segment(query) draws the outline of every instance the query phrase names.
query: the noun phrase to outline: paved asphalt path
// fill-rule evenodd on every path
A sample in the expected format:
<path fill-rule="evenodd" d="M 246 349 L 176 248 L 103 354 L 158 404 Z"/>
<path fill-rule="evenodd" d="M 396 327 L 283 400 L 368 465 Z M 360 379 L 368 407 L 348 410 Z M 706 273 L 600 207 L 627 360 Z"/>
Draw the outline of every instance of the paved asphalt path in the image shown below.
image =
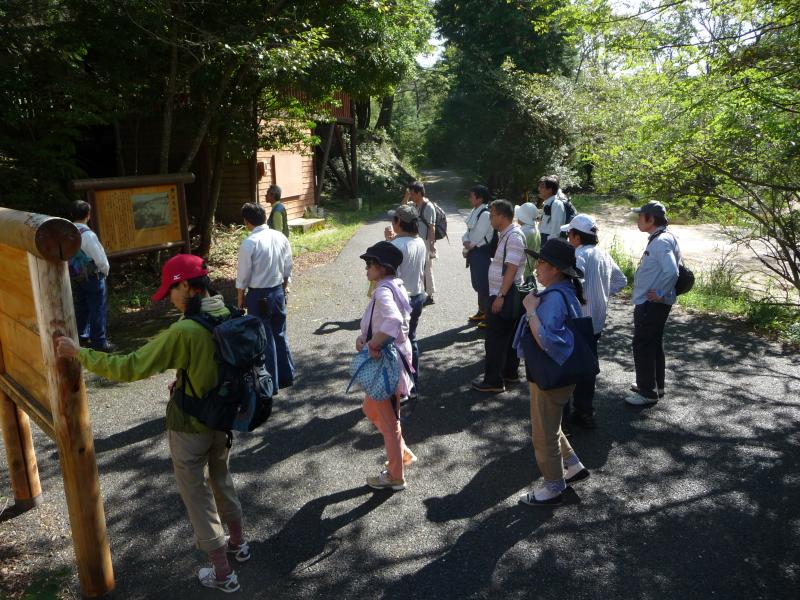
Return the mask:
<path fill-rule="evenodd" d="M 783 355 L 778 347 L 727 323 L 676 312 L 667 324 L 668 399 L 647 410 L 625 407 L 621 400 L 632 378 L 630 307 L 615 300 L 602 342 L 602 369 L 597 392 L 598 430 L 575 433 L 571 441 L 593 476 L 569 493 L 567 504 L 555 510 L 518 506 L 516 497 L 539 476 L 531 447 L 527 385 L 520 384 L 501 396 L 471 392 L 468 381 L 482 371 L 483 335 L 465 324 L 476 303 L 459 249 L 464 225 L 451 199 L 465 193 L 459 180 L 446 172 L 430 172 L 428 194 L 449 209 L 452 244 L 439 243 L 436 304 L 424 310 L 419 329 L 423 359 L 420 402 L 404 426 L 405 437 L 421 461 L 408 472 L 409 489 L 400 493 L 374 493 L 364 485 L 365 476 L 377 474 L 384 459 L 381 437 L 363 417 L 358 393 L 344 394 L 358 320 L 367 302 L 364 268 L 358 254 L 381 237 L 386 221 L 364 225 L 334 263 L 304 273 L 292 287 L 289 330 L 299 375 L 296 386 L 277 397 L 274 418 L 257 434 L 237 437 L 231 463 L 245 511 L 247 532 L 253 544 L 253 561 L 237 569 L 246 598 L 682 598 L 797 598 L 800 581 L 800 371 L 797 356 Z M 205 557 L 191 548 L 192 533 L 174 483 L 162 428 L 168 374 L 134 384 L 112 384 L 88 375 L 98 460 L 117 582 L 114 598 L 211 598 L 221 593 L 200 588 L 193 576 Z M 53 445 L 38 433 L 36 441 L 47 506 L 64 529 L 66 520 Z M 71 560 L 70 539 L 35 539 L 41 551 L 54 551 L 54 560 Z M 37 527 L 37 510 L 13 519 L 15 526 Z M 0 485 L 7 489 L 6 465 L 0 463 Z"/>

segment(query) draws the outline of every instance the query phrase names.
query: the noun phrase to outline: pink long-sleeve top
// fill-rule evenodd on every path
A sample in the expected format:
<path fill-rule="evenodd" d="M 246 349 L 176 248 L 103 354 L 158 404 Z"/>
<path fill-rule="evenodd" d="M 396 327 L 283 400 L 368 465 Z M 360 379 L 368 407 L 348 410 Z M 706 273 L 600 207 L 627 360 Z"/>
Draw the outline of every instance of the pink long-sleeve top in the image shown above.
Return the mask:
<path fill-rule="evenodd" d="M 394 343 L 398 351 L 406 360 L 406 364 L 411 368 L 411 344 L 408 338 L 408 332 L 410 313 L 408 295 L 400 278 L 391 279 L 387 278 L 378 282 L 377 286 L 361 320 L 361 335 L 366 341 L 371 317 L 373 334 L 380 331 L 394 338 Z M 403 364 L 402 359 L 398 356 L 400 376 L 396 394 L 401 395 L 407 395 L 411 389 L 412 385 L 411 377 Z M 402 299 L 395 299 L 395 293 L 402 294 Z M 390 282 L 394 285 L 395 291 L 386 283 Z"/>

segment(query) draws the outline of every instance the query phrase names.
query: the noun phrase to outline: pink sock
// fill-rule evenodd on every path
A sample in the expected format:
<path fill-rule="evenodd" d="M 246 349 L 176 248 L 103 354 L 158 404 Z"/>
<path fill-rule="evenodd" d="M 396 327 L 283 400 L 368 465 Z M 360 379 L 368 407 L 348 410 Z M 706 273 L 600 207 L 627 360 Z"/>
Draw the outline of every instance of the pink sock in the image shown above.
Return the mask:
<path fill-rule="evenodd" d="M 229 545 L 232 547 L 237 547 L 244 543 L 242 520 L 235 520 L 227 523 L 229 532 Z"/>
<path fill-rule="evenodd" d="M 225 545 L 215 550 L 207 552 L 212 563 L 214 570 L 216 579 L 221 581 L 225 580 L 232 571 L 227 558 Z"/>

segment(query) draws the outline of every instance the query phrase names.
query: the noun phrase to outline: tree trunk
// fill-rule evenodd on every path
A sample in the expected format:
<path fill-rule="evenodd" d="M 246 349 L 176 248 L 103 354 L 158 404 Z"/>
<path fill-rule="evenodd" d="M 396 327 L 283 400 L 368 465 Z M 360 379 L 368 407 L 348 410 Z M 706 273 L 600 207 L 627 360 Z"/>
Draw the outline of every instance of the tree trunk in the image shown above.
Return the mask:
<path fill-rule="evenodd" d="M 200 233 L 200 243 L 196 253 L 206 259 L 210 251 L 215 213 L 220 195 L 224 170 L 224 160 L 226 147 L 229 134 L 229 128 L 227 123 L 223 123 L 217 129 L 217 139 L 210 190 L 207 203 L 203 208 L 199 225 Z"/>
<path fill-rule="evenodd" d="M 394 95 L 389 96 L 385 96 L 382 100 L 379 116 L 374 129 L 388 129 L 391 124 L 394 100 Z"/>
<path fill-rule="evenodd" d="M 122 144 L 122 139 L 119 120 L 115 119 L 113 122 L 113 127 L 115 143 L 115 156 L 117 171 L 117 176 L 122 177 L 126 175 Z"/>
<path fill-rule="evenodd" d="M 204 114 L 191 146 L 184 158 L 178 172 L 183 173 L 188 172 L 194 159 L 207 132 L 212 119 L 215 115 L 217 109 L 226 95 L 232 79 L 237 69 L 235 63 L 229 63 L 226 67 L 214 97 L 206 107 Z"/>
<path fill-rule="evenodd" d="M 161 146 L 159 160 L 159 174 L 165 174 L 169 172 L 169 156 L 171 145 L 171 140 L 173 121 L 173 115 L 174 97 L 176 92 L 177 82 L 177 67 L 178 57 L 177 34 L 177 23 L 173 17 L 171 24 L 170 31 L 170 70 L 166 86 L 163 112 Z"/>
<path fill-rule="evenodd" d="M 357 100 L 353 103 L 355 107 L 355 112 L 357 127 L 361 129 L 369 129 L 371 118 L 371 102 L 369 97 L 365 99 Z"/>

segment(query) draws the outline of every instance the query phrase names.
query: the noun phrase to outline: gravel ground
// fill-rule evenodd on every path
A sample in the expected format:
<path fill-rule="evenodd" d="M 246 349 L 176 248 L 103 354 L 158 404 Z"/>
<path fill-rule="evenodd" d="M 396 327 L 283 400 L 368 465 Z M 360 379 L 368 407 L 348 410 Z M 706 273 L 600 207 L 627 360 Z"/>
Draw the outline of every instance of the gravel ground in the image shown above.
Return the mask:
<path fill-rule="evenodd" d="M 461 220 L 451 201 L 463 184 L 447 172 L 429 172 L 429 196 L 450 208 L 451 245 L 439 243 L 436 304 L 424 310 L 419 329 L 423 359 L 420 401 L 403 432 L 421 461 L 408 472 L 409 489 L 401 493 L 372 493 L 363 479 L 378 472 L 384 459 L 381 438 L 361 414 L 359 394 L 344 394 L 358 321 L 367 301 L 364 268 L 357 255 L 381 237 L 385 221 L 365 225 L 331 264 L 310 269 L 294 281 L 289 320 L 290 339 L 300 374 L 295 387 L 278 395 L 274 416 L 261 432 L 236 438 L 231 463 L 243 503 L 254 559 L 238 569 L 244 597 L 261 598 L 666 598 L 796 598 L 800 575 L 800 411 L 798 358 L 730 323 L 675 311 L 667 326 L 668 398 L 650 409 L 629 409 L 621 402 L 632 376 L 630 306 L 615 299 L 601 346 L 602 371 L 596 395 L 598 430 L 573 434 L 573 445 L 592 473 L 557 510 L 518 506 L 516 497 L 538 477 L 531 446 L 527 389 L 523 383 L 500 395 L 481 395 L 469 389 L 469 380 L 482 371 L 482 334 L 465 323 L 476 302 L 460 252 Z M 204 557 L 191 547 L 191 530 L 175 488 L 163 432 L 167 374 L 134 384 L 107 383 L 88 375 L 96 447 L 117 584 L 113 598 L 206 598 L 220 593 L 200 588 L 193 576 Z M 52 443 L 38 432 L 35 439 L 46 503 L 43 507 L 0 523 L 0 564 L 34 569 L 70 567 L 72 554 L 56 454 Z M 9 490 L 4 452 L 0 458 L 0 490 Z M 74 574 L 64 594 L 78 594 Z"/>

